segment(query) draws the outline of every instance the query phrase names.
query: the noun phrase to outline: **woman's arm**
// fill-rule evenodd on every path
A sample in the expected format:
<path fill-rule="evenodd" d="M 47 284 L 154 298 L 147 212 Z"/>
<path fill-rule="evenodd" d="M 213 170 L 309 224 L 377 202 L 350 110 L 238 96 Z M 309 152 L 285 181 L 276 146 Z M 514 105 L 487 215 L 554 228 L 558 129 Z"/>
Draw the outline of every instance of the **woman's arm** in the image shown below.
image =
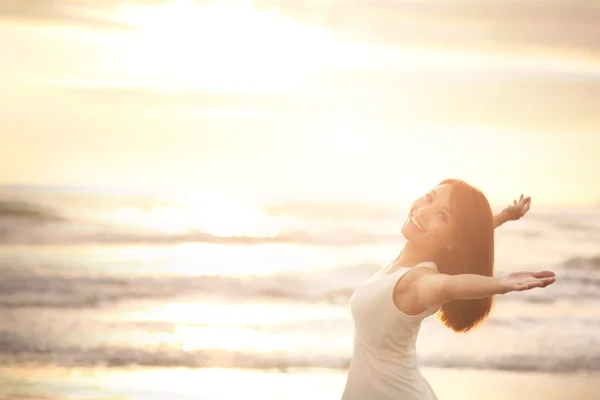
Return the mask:
<path fill-rule="evenodd" d="M 510 220 L 508 215 L 504 210 L 499 213 L 494 215 L 493 217 L 494 223 L 494 229 L 497 228 Z"/>
<path fill-rule="evenodd" d="M 550 271 L 528 272 L 520 272 L 511 274 L 505 277 L 497 278 L 471 274 L 451 275 L 441 274 L 434 271 L 429 271 L 416 278 L 412 287 L 415 292 L 412 297 L 418 304 L 418 308 L 426 309 L 436 306 L 441 306 L 453 300 L 474 299 L 489 297 L 500 294 L 505 294 L 509 292 L 529 290 L 538 287 L 545 287 L 555 282 L 555 274 Z"/>
<path fill-rule="evenodd" d="M 508 206 L 499 213 L 494 216 L 494 228 L 497 228 L 508 221 L 517 220 L 524 216 L 530 208 L 531 204 L 531 197 L 526 197 L 526 199 L 522 193 L 519 200 L 514 200 L 512 205 Z"/>

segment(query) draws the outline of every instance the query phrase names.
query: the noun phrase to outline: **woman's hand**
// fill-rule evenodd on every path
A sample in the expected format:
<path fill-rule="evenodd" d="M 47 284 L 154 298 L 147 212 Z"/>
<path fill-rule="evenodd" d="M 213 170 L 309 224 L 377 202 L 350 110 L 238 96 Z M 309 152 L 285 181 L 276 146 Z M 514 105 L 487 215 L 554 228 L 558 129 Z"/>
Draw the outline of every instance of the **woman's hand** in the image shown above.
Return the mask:
<path fill-rule="evenodd" d="M 503 294 L 516 291 L 524 291 L 536 288 L 543 288 L 555 282 L 555 273 L 550 271 L 540 271 L 538 272 L 519 272 L 513 273 L 505 277 L 499 278 Z"/>
<path fill-rule="evenodd" d="M 531 203 L 531 197 L 525 197 L 522 193 L 519 200 L 514 200 L 512 205 L 508 206 L 499 213 L 494 216 L 494 228 L 497 228 L 505 223 L 509 221 L 514 221 L 518 220 L 522 217 L 529 211 Z"/>
<path fill-rule="evenodd" d="M 522 193 L 519 200 L 514 200 L 513 204 L 509 204 L 502 212 L 506 217 L 508 221 L 512 221 L 517 220 L 524 216 L 529 210 L 531 205 L 531 197 L 525 197 Z"/>

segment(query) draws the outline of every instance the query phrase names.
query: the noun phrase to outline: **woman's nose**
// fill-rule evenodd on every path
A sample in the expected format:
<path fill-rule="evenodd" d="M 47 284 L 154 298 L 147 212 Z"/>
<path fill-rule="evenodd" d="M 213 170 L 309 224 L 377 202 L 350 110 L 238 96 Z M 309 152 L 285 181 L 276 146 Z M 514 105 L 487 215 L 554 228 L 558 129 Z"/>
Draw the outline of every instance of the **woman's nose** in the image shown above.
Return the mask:
<path fill-rule="evenodd" d="M 432 207 L 426 206 L 425 206 L 418 208 L 416 212 L 418 216 L 422 221 L 427 222 L 432 214 Z"/>

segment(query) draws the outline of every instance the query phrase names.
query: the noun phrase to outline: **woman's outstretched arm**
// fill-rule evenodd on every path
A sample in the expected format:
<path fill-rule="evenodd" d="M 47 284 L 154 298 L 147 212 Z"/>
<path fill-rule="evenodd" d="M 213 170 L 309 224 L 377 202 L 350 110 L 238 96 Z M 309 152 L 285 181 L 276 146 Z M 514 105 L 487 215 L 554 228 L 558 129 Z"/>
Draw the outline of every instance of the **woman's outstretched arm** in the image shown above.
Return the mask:
<path fill-rule="evenodd" d="M 529 210 L 531 205 L 531 197 L 526 197 L 526 199 L 522 193 L 519 200 L 514 200 L 512 204 L 508 206 L 499 213 L 494 216 L 494 228 L 497 228 L 507 222 L 517 220 L 524 216 Z"/>
<path fill-rule="evenodd" d="M 511 274 L 505 277 L 489 277 L 472 274 L 451 275 L 441 274 L 433 271 L 424 273 L 415 280 L 413 285 L 414 291 L 413 299 L 418 303 L 418 308 L 425 310 L 430 307 L 441 306 L 453 300 L 474 299 L 489 297 L 500 294 L 505 294 L 509 292 L 529 290 L 537 287 L 542 288 L 555 282 L 555 274 L 550 271 L 528 272 L 520 272 Z"/>

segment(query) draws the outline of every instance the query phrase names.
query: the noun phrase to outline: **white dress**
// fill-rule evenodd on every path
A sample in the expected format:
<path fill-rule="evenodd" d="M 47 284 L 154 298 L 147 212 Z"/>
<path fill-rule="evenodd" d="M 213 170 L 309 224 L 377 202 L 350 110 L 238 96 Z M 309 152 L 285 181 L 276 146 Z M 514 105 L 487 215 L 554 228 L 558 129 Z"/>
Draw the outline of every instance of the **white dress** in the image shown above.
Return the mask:
<path fill-rule="evenodd" d="M 419 371 L 416 352 L 416 341 L 422 320 L 436 312 L 438 308 L 427 310 L 417 316 L 409 316 L 398 310 L 393 301 L 393 292 L 396 282 L 412 268 L 400 268 L 389 275 L 382 269 L 356 289 L 350 300 L 350 306 L 355 326 L 354 351 L 342 400 L 437 400 L 435 393 Z M 434 262 L 420 263 L 414 267 L 427 267 L 436 269 Z"/>

